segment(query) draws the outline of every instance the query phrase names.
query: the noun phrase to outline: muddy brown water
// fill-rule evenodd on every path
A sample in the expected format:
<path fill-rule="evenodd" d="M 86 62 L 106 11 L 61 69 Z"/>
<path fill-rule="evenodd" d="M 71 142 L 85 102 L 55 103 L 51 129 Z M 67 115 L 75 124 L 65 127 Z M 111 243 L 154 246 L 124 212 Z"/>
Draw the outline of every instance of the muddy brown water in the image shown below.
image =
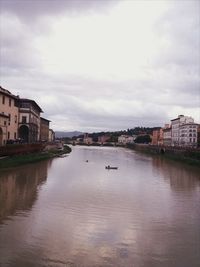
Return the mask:
<path fill-rule="evenodd" d="M 64 158 L 59 158 L 23 166 L 5 171 L 0 170 L 0 267 L 109 267 L 199 267 L 200 258 L 200 169 L 157 157 L 146 155 L 126 149 L 120 148 L 92 147 L 82 147 L 74 146 L 71 154 Z M 105 165 L 118 166 L 118 170 L 106 170 Z"/>

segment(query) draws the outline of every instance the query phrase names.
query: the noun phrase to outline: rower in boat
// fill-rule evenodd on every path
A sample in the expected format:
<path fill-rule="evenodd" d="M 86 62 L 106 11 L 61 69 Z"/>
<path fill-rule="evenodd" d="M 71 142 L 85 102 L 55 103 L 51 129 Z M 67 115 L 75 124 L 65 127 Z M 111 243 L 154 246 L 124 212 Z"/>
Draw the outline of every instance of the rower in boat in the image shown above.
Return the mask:
<path fill-rule="evenodd" d="M 104 168 L 106 169 L 118 169 L 118 167 L 113 167 L 109 165 Z"/>

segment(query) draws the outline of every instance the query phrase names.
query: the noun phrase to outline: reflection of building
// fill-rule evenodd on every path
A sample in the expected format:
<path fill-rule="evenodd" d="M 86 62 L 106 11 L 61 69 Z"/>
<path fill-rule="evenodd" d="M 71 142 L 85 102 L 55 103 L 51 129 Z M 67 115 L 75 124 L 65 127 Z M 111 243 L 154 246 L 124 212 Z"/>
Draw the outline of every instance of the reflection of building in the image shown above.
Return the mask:
<path fill-rule="evenodd" d="M 34 164 L 32 168 L 28 165 L 11 170 L 0 173 L 0 221 L 4 219 L 8 216 L 12 215 L 18 210 L 26 210 L 31 208 L 37 198 L 37 191 L 38 185 L 45 181 L 47 178 L 47 171 L 48 167 L 51 162 L 49 161 L 39 162 Z"/>
<path fill-rule="evenodd" d="M 26 99 L 20 99 L 19 118 L 19 138 L 28 143 L 36 142 L 39 141 L 40 129 L 40 113 L 43 112 L 42 110 L 34 100 Z"/>
<path fill-rule="evenodd" d="M 49 141 L 49 125 L 50 121 L 44 118 L 40 117 L 40 140 L 43 141 Z"/>
<path fill-rule="evenodd" d="M 160 177 L 162 177 L 167 181 L 168 181 L 172 189 L 173 190 L 178 192 L 179 193 L 189 192 L 195 190 L 200 186 L 200 177 L 199 172 L 197 168 L 192 169 L 191 166 L 178 162 L 174 162 L 173 164 L 167 160 L 163 158 L 157 157 L 153 157 L 152 159 L 152 163 L 154 167 L 153 170 L 157 172 L 156 173 L 160 172 L 161 173 Z"/>
<path fill-rule="evenodd" d="M 18 102 L 19 98 L 10 93 L 9 91 L 1 87 L 0 88 L 0 145 L 6 144 L 7 139 L 8 140 L 14 140 L 18 138 L 18 111 Z"/>

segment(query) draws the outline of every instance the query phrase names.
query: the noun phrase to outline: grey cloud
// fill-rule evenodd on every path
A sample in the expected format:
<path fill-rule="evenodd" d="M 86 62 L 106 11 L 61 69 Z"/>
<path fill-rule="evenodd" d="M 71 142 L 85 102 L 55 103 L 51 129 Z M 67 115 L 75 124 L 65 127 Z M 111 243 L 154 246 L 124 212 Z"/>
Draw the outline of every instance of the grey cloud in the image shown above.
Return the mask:
<path fill-rule="evenodd" d="M 151 64 L 145 69 L 141 70 L 142 78 L 131 78 L 124 80 L 105 79 L 101 80 L 83 77 L 78 75 L 45 74 L 41 66 L 42 58 L 33 44 L 36 34 L 43 34 L 43 29 L 47 34 L 45 22 L 38 19 L 43 16 L 58 15 L 67 12 L 75 15 L 79 12 L 99 11 L 100 5 L 103 10 L 116 2 L 111 1 L 107 2 L 101 1 L 51 1 L 47 8 L 43 1 L 1 1 L 2 17 L 1 30 L 1 57 L 0 72 L 3 87 L 21 96 L 35 99 L 45 112 L 44 116 L 51 120 L 56 130 L 108 130 L 123 129 L 140 125 L 149 126 L 160 126 L 171 119 L 167 114 L 172 108 L 180 107 L 184 109 L 199 108 L 200 104 L 200 79 L 199 75 L 200 65 L 200 57 L 199 17 L 198 2 L 188 1 L 171 1 L 171 6 L 165 16 L 161 18 L 155 26 L 160 38 L 169 41 L 170 45 L 158 51 Z M 97 107 L 91 104 L 98 103 Z M 36 22 L 37 26 L 33 27 Z"/>
<path fill-rule="evenodd" d="M 27 1 L 23 0 L 1 0 L 1 8 L 2 12 L 6 12 L 14 14 L 18 16 L 23 20 L 31 20 L 36 19 L 41 16 L 49 15 L 53 15 L 66 14 L 76 15 L 82 12 L 91 12 L 96 11 L 100 12 L 104 11 L 111 6 L 117 4 L 118 0 L 114 1 L 114 0 L 101 1 L 101 0 L 48 0 L 31 0 Z"/>
<path fill-rule="evenodd" d="M 155 29 L 160 36 L 160 38 L 167 42 L 167 46 L 163 47 L 162 51 L 158 51 L 159 55 L 156 60 L 160 65 L 165 64 L 171 64 L 180 65 L 186 68 L 195 68 L 197 65 L 199 71 L 200 43 L 200 30 L 199 32 L 200 24 L 199 15 L 200 5 L 200 1 L 170 1 L 170 7 L 163 17 L 155 24 Z"/>

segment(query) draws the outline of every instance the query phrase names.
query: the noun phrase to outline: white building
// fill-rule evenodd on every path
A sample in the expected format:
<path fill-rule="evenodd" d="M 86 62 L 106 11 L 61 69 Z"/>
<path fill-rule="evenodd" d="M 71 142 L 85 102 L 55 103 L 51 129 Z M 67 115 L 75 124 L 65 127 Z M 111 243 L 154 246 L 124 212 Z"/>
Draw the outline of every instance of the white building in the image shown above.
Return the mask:
<path fill-rule="evenodd" d="M 197 132 L 198 124 L 196 124 L 195 125 L 194 120 L 192 117 L 181 115 L 179 115 L 178 118 L 171 120 L 171 144 L 174 146 L 181 146 L 185 145 L 185 146 L 189 145 L 196 146 L 197 142 Z M 189 131 L 192 130 L 192 133 Z M 194 133 L 193 130 L 193 128 L 194 129 Z"/>
<path fill-rule="evenodd" d="M 129 143 L 133 143 L 135 139 L 135 137 L 126 135 L 122 135 L 118 137 L 118 143 L 123 144 L 124 144 L 124 145 Z"/>
<path fill-rule="evenodd" d="M 194 123 L 187 123 L 189 124 L 184 124 L 180 126 L 180 130 L 179 131 L 180 135 L 179 140 L 179 144 L 182 146 L 197 146 L 197 138 L 198 124 Z"/>

